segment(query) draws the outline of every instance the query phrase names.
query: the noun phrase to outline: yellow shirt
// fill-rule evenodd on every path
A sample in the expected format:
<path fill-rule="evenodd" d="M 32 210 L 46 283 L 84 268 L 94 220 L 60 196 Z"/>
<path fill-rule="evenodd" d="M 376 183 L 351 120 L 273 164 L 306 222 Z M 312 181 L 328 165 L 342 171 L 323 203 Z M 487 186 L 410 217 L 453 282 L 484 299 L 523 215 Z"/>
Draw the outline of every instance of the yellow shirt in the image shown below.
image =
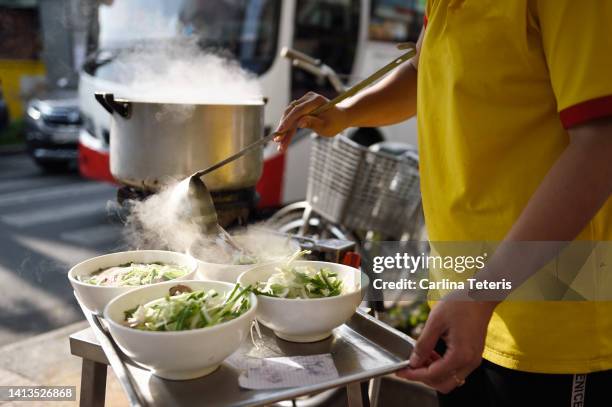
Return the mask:
<path fill-rule="evenodd" d="M 612 1 L 587 0 L 429 0 L 427 22 L 419 64 L 418 115 L 423 200 L 429 237 L 433 241 L 498 241 L 503 239 L 548 171 L 569 143 L 568 128 L 612 113 Z M 612 369 L 612 304 L 604 302 L 517 302 L 500 303 L 490 323 L 484 353 L 486 359 L 507 368 L 544 373 L 576 373 Z M 611 198 L 580 235 L 579 240 L 612 241 L 612 202 Z"/>

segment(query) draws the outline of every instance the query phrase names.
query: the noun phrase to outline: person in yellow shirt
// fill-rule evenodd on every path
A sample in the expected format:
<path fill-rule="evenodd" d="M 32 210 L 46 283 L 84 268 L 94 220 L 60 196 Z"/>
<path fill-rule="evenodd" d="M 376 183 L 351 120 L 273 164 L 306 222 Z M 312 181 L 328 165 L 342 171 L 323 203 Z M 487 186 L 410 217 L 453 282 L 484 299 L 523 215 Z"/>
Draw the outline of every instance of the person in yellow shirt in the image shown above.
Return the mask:
<path fill-rule="evenodd" d="M 323 136 L 334 136 L 349 127 L 373 127 L 393 124 L 417 115 L 423 203 L 429 237 L 433 241 L 581 241 L 612 242 L 612 29 L 612 2 L 596 0 L 429 0 L 425 24 L 417 45 L 418 53 L 412 61 L 371 88 L 316 117 L 308 114 L 327 100 L 311 92 L 288 106 L 278 127 L 280 148 L 285 150 L 297 128 L 309 128 Z M 612 384 L 612 302 L 575 302 L 441 301 L 435 305 L 411 356 L 410 367 L 399 375 L 429 384 L 440 392 L 441 406 L 533 405 L 537 399 L 545 405 L 612 405 L 608 387 Z M 504 268 L 509 277 L 516 259 L 496 253 L 488 263 Z M 447 349 L 441 357 L 433 350 L 441 339 Z"/>

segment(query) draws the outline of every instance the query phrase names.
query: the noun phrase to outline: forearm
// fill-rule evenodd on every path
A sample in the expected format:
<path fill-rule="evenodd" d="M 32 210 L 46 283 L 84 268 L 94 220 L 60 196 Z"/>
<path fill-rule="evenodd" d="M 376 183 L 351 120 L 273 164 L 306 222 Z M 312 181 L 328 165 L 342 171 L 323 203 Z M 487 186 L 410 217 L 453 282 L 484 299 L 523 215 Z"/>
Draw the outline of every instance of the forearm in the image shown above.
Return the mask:
<path fill-rule="evenodd" d="M 276 130 L 277 134 L 275 139 L 279 144 L 279 151 L 285 151 L 298 128 L 309 128 L 322 136 L 333 137 L 349 127 L 375 127 L 395 124 L 414 116 L 416 112 L 417 78 L 417 69 L 421 47 L 424 36 L 423 30 L 416 45 L 416 54 L 410 62 L 399 67 L 393 72 L 376 84 L 349 99 L 314 116 L 309 114 L 329 101 L 323 96 L 310 92 L 298 100 L 291 103 L 284 112 L 280 123 Z"/>
<path fill-rule="evenodd" d="M 416 111 L 417 77 L 417 71 L 411 63 L 407 63 L 396 71 L 376 84 L 340 105 L 346 111 L 347 121 L 350 127 L 375 127 L 389 125 L 401 122 L 415 115 Z"/>
<path fill-rule="evenodd" d="M 612 122 L 589 125 L 572 131 L 572 141 L 545 177 L 511 230 L 490 260 L 480 278 L 498 280 L 505 278 L 519 284 L 535 273 L 557 255 L 559 251 L 578 236 L 609 198 L 612 191 Z"/>
<path fill-rule="evenodd" d="M 569 241 L 574 239 L 594 216 L 610 196 L 612 189 L 612 124 L 606 138 L 587 134 L 575 136 L 585 139 L 573 141 L 567 148 L 549 172 L 531 199 L 516 223 L 507 236 L 507 240 L 530 241 Z"/>

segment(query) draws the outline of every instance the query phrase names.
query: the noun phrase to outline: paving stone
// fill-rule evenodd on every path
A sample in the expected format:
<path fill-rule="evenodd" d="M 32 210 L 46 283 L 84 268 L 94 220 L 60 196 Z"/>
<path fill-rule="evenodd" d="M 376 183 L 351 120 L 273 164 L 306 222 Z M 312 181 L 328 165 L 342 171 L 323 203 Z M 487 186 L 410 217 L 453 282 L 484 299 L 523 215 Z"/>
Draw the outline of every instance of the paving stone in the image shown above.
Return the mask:
<path fill-rule="evenodd" d="M 22 341 L 5 346 L 0 348 L 0 385 L 64 385 L 77 387 L 77 401 L 80 393 L 81 359 L 70 354 L 68 336 L 74 332 L 84 329 L 88 324 L 83 321 Z M 108 369 L 108 373 L 106 397 L 106 407 L 125 407 L 129 405 L 120 385 L 111 369 Z M 50 407 L 73 407 L 79 404 L 75 402 L 4 402 L 0 402 L 0 407 Z"/>

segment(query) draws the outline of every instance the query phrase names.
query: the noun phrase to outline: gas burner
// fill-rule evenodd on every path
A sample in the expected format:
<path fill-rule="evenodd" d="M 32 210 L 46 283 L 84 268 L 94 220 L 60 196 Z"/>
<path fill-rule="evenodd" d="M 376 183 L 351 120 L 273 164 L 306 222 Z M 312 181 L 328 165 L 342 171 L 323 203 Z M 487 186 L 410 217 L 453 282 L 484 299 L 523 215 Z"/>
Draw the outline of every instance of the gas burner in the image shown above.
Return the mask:
<path fill-rule="evenodd" d="M 124 203 L 131 200 L 136 201 L 142 201 L 154 194 L 154 192 L 147 190 L 140 189 L 128 186 L 122 186 L 117 191 L 117 201 L 122 207 Z"/>
<path fill-rule="evenodd" d="M 216 208 L 220 225 L 226 228 L 230 228 L 233 226 L 246 226 L 251 212 L 255 207 L 258 200 L 258 196 L 254 187 L 235 191 L 224 191 L 210 192 Z"/>
<path fill-rule="evenodd" d="M 230 228 L 234 226 L 243 226 L 247 224 L 251 211 L 255 208 L 258 198 L 255 188 L 245 188 L 245 189 L 233 191 L 212 191 L 211 195 L 216 208 L 220 225 L 225 228 Z M 155 193 L 153 191 L 140 189 L 128 186 L 123 186 L 118 189 L 117 194 L 117 202 L 121 205 L 130 200 L 142 201 Z"/>

